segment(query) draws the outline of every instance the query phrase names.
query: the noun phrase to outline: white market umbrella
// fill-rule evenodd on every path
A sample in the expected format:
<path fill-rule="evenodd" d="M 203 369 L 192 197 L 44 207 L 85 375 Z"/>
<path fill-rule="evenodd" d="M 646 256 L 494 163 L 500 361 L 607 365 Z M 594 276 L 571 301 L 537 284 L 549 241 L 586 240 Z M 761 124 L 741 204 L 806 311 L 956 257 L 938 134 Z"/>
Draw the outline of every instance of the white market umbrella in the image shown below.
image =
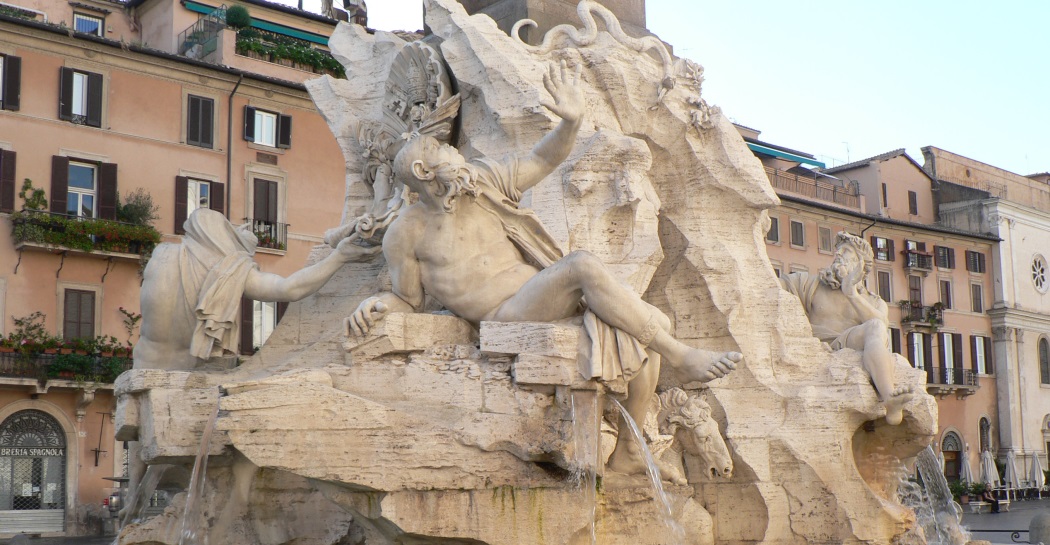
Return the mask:
<path fill-rule="evenodd" d="M 1004 485 L 1008 488 L 1020 488 L 1019 474 L 1017 470 L 1016 459 L 1016 454 L 1012 450 L 1007 452 L 1006 463 L 1003 478 Z"/>
<path fill-rule="evenodd" d="M 1031 466 L 1031 470 L 1029 474 L 1029 478 L 1030 486 L 1040 490 L 1045 486 L 1043 469 L 1042 469 L 1038 454 L 1037 454 L 1032 457 Z"/>
<path fill-rule="evenodd" d="M 981 453 L 980 474 L 980 482 L 985 484 L 990 488 L 997 488 L 1000 484 L 1000 478 L 990 451 L 986 450 Z"/>
<path fill-rule="evenodd" d="M 942 474 L 945 472 L 946 468 L 946 461 L 943 452 L 938 452 L 937 457 L 940 467 Z"/>
<path fill-rule="evenodd" d="M 959 477 L 960 481 L 970 484 L 975 482 L 974 477 L 969 460 L 968 452 L 963 452 L 961 458 L 960 462 Z"/>

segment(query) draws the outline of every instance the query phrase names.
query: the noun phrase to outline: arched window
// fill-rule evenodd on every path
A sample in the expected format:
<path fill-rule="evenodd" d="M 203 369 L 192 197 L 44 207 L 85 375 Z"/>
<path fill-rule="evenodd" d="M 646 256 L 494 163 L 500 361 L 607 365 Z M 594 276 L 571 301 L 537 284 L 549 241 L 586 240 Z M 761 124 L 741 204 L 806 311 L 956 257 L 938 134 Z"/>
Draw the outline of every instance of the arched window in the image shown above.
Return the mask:
<path fill-rule="evenodd" d="M 1050 384 L 1050 343 L 1048 343 L 1046 338 L 1041 338 L 1038 343 L 1041 384 Z"/>
<path fill-rule="evenodd" d="M 960 463 L 962 454 L 962 442 L 959 436 L 954 432 L 949 431 L 944 436 L 942 440 L 941 449 L 945 462 L 945 478 L 950 481 L 959 479 L 960 469 Z"/>
<path fill-rule="evenodd" d="M 37 410 L 24 410 L 12 414 L 0 425 L 0 510 L 20 511 L 21 520 L 43 531 L 61 531 L 64 518 L 66 449 L 65 435 L 60 425 L 52 416 Z"/>
<path fill-rule="evenodd" d="M 990 421 L 986 418 L 982 417 L 979 422 L 980 440 L 980 451 L 982 452 L 987 450 L 991 450 L 990 435 Z"/>

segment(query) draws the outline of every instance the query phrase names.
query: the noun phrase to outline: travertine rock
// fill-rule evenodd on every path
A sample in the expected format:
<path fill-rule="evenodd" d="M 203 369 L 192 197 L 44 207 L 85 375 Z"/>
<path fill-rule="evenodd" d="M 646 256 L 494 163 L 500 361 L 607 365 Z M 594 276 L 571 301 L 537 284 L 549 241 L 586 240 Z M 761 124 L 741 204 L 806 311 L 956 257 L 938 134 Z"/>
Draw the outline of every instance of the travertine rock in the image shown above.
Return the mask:
<path fill-rule="evenodd" d="M 676 336 L 696 347 L 744 352 L 741 368 L 710 385 L 706 400 L 732 456 L 732 478 L 716 479 L 689 451 L 679 462 L 687 485 L 666 485 L 673 515 L 685 529 L 685 543 L 890 543 L 914 520 L 887 493 L 889 473 L 867 463 L 873 455 L 906 459 L 928 443 L 936 428 L 936 404 L 924 391 L 925 377 L 896 357 L 895 382 L 912 384 L 917 393 L 899 426 L 889 426 L 855 350 L 831 351 L 815 338 L 798 299 L 780 289 L 763 249 L 769 209 L 778 202 L 763 171 L 728 120 L 701 100 L 699 66 L 682 61 L 666 62 L 602 31 L 582 46 L 567 40 L 549 52 L 529 50 L 482 16 L 470 17 L 451 0 L 429 0 L 428 24 L 462 95 L 458 146 L 468 155 L 496 156 L 531 148 L 558 120 L 536 104 L 545 97 L 541 74 L 554 61 L 580 65 L 588 113 L 572 156 L 524 199 L 566 250 L 585 249 L 599 256 L 621 280 L 673 319 Z M 598 543 L 668 543 L 671 537 L 646 480 L 605 474 L 597 494 L 571 477 L 571 469 L 600 469 L 607 452 L 593 452 L 605 434 L 599 416 L 609 390 L 568 371 L 578 362 L 580 327 L 570 324 L 480 324 L 480 335 L 458 317 L 389 314 L 376 332 L 344 348 L 343 320 L 365 296 L 390 287 L 382 265 L 351 263 L 314 296 L 291 307 L 266 348 L 237 369 L 222 373 L 143 375 L 121 379 L 119 404 L 128 409 L 117 428 L 154 438 L 156 456 L 194 452 L 209 393 L 226 388 L 203 507 L 210 542 L 235 544 L 552 543 L 591 543 L 592 515 Z M 342 25 L 330 43 L 347 68 L 347 81 L 322 78 L 307 84 L 343 148 L 348 167 L 344 222 L 353 219 L 371 204 L 371 195 L 360 179 L 365 152 L 356 143 L 362 121 L 374 118 L 381 106 L 389 63 L 405 44 L 398 37 Z M 124 533 L 121 543 L 173 542 L 163 533 L 175 510 Z M 177 391 L 198 396 L 196 406 L 176 407 Z M 662 387 L 679 386 L 669 372 L 662 374 Z M 318 262 L 331 251 L 319 247 L 311 260 Z"/>

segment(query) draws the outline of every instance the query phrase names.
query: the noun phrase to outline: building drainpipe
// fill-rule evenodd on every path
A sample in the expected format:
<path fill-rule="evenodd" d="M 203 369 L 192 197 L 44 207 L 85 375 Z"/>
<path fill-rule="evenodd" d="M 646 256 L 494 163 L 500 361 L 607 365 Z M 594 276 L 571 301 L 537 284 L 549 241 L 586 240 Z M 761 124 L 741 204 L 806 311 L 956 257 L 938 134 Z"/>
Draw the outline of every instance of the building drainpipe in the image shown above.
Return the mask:
<path fill-rule="evenodd" d="M 230 210 L 232 206 L 232 195 L 231 191 L 232 183 L 232 150 L 233 102 L 233 98 L 243 80 L 243 74 L 240 74 L 236 84 L 228 96 L 228 105 L 227 148 L 226 152 L 227 172 L 225 187 L 226 199 L 225 214 L 228 221 L 230 218 Z"/>

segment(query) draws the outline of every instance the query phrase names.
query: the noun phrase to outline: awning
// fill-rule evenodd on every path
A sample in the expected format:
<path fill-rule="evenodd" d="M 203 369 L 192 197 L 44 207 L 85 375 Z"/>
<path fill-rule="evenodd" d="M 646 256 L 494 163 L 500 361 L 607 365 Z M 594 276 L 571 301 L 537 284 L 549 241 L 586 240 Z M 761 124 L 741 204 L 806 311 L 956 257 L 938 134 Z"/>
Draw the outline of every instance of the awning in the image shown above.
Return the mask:
<path fill-rule="evenodd" d="M 822 169 L 826 167 L 826 164 L 809 157 L 786 152 L 758 144 L 747 142 L 747 145 L 753 152 L 780 158 L 804 164 L 810 164 Z"/>
<path fill-rule="evenodd" d="M 327 46 L 329 39 L 325 36 L 304 31 L 283 25 L 261 20 L 253 17 L 251 21 L 251 26 L 255 28 Z M 216 8 L 208 5 L 195 2 L 191 0 L 185 0 L 183 4 L 188 10 L 198 13 L 205 14 L 211 14 Z"/>

